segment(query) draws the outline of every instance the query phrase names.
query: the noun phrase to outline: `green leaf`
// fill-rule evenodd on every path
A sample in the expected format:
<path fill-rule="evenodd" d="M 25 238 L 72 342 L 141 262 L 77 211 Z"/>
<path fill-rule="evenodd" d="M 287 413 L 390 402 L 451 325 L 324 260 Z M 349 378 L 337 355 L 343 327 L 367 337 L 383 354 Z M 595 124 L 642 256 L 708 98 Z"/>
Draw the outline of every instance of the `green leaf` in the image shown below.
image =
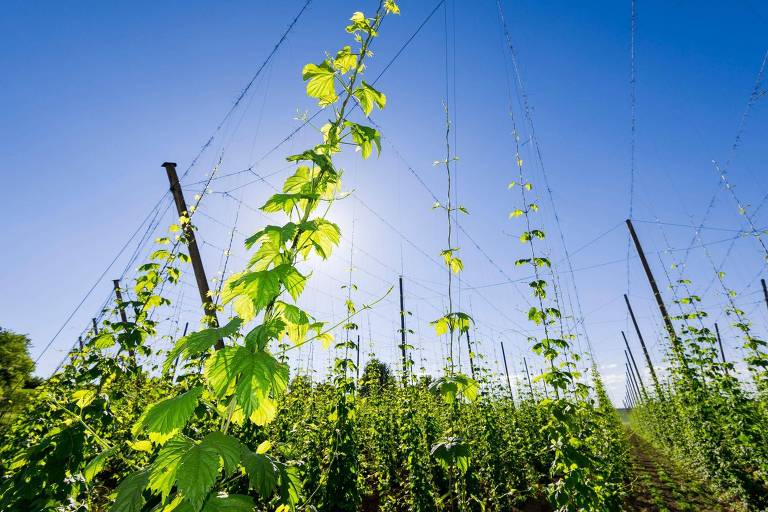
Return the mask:
<path fill-rule="evenodd" d="M 176 476 L 181 464 L 181 462 L 187 452 L 194 446 L 193 442 L 184 436 L 178 435 L 165 444 L 165 445 L 159 452 L 151 467 L 148 486 L 152 491 L 160 493 L 165 500 L 171 492 L 176 481 Z"/>
<path fill-rule="evenodd" d="M 244 450 L 242 457 L 242 463 L 248 476 L 250 488 L 254 489 L 263 497 L 267 498 L 272 494 L 277 484 L 278 476 L 277 468 L 270 457 L 266 455 Z"/>
<path fill-rule="evenodd" d="M 164 372 L 167 372 L 173 364 L 175 359 L 180 356 L 185 359 L 208 350 L 219 340 L 231 336 L 237 332 L 242 324 L 242 319 L 238 317 L 234 317 L 223 327 L 210 328 L 195 332 L 179 339 L 166 358 L 163 368 Z"/>
<path fill-rule="evenodd" d="M 277 193 L 272 195 L 260 209 L 265 212 L 272 213 L 283 211 L 286 215 L 290 215 L 294 208 L 298 207 L 301 208 L 310 200 L 316 200 L 320 198 L 319 194 L 309 193 L 292 193 L 288 194 L 284 193 Z"/>
<path fill-rule="evenodd" d="M 348 121 L 346 121 L 344 126 L 348 126 L 354 142 L 360 148 L 363 159 L 367 159 L 370 155 L 374 146 L 376 147 L 378 156 L 381 152 L 381 136 L 378 130 L 373 128 Z"/>
<path fill-rule="evenodd" d="M 118 486 L 116 490 L 116 498 L 114 503 L 110 509 L 113 512 L 140 512 L 144 505 L 145 501 L 143 495 L 143 490 L 147 487 L 149 479 L 149 471 L 146 469 L 141 471 L 133 473 L 124 478 Z"/>
<path fill-rule="evenodd" d="M 361 81 L 361 85 L 353 92 L 354 97 L 358 100 L 366 116 L 370 115 L 375 105 L 382 109 L 385 107 L 386 101 L 386 97 L 384 93 L 382 93 L 371 86 L 364 81 Z"/>
<path fill-rule="evenodd" d="M 245 296 L 249 298 L 253 301 L 253 308 L 256 314 L 263 309 L 279 295 L 280 291 L 280 278 L 276 267 L 275 269 L 241 273 L 231 276 L 224 285 L 221 298 L 222 304 L 227 304 L 233 299 L 238 296 Z"/>
<path fill-rule="evenodd" d="M 240 456 L 242 447 L 240 441 L 236 438 L 219 431 L 214 431 L 207 435 L 203 442 L 207 445 L 215 447 L 223 462 L 224 471 L 229 475 L 233 474 L 240 460 Z"/>
<path fill-rule="evenodd" d="M 272 271 L 278 276 L 279 280 L 293 299 L 296 301 L 306 285 L 307 277 L 303 276 L 296 268 L 288 264 L 281 264 Z"/>
<path fill-rule="evenodd" d="M 431 449 L 431 455 L 447 470 L 455 466 L 459 473 L 465 474 L 469 467 L 470 451 L 469 446 L 460 439 L 455 437 L 450 437 L 435 444 Z"/>
<path fill-rule="evenodd" d="M 150 433 L 150 438 L 161 444 L 175 435 L 185 426 L 197 405 L 200 396 L 203 390 L 203 386 L 198 386 L 178 396 L 160 401 L 148 407 L 141 416 L 133 428 L 134 435 L 138 435 L 141 431 L 146 430 Z"/>
<path fill-rule="evenodd" d="M 400 10 L 398 5 L 393 1 L 395 0 L 385 0 L 384 4 L 385 10 L 389 13 L 396 14 L 400 15 Z"/>
<path fill-rule="evenodd" d="M 251 497 L 245 495 L 231 494 L 230 495 L 220 496 L 213 496 L 207 500 L 203 509 L 202 512 L 250 512 L 254 510 L 255 505 Z"/>
<path fill-rule="evenodd" d="M 311 63 L 304 66 L 302 73 L 302 79 L 307 81 L 306 89 L 308 96 L 318 98 L 320 107 L 324 107 L 337 101 L 338 97 L 335 90 L 335 72 L 332 66 L 328 61 L 324 61 L 319 66 Z"/>
<path fill-rule="evenodd" d="M 333 248 L 339 245 L 341 233 L 339 227 L 333 223 L 321 218 L 319 218 L 299 224 L 299 228 L 302 232 L 298 240 L 297 247 L 299 251 L 305 259 L 309 256 L 310 251 L 314 249 L 315 253 L 323 259 L 327 259 L 331 255 Z"/>
<path fill-rule="evenodd" d="M 352 53 L 350 46 L 346 46 L 339 51 L 333 61 L 333 67 L 337 70 L 344 74 L 357 67 L 358 59 L 357 54 Z"/>
<path fill-rule="evenodd" d="M 454 376 L 446 375 L 434 381 L 430 386 L 430 390 L 441 396 L 447 404 L 451 404 L 455 402 L 458 396 L 461 396 L 470 402 L 476 401 L 479 391 L 479 383 L 473 379 L 463 374 L 455 374 Z"/>
<path fill-rule="evenodd" d="M 115 340 L 113 334 L 109 332 L 102 332 L 92 340 L 93 346 L 97 349 L 105 349 L 114 346 Z"/>
<path fill-rule="evenodd" d="M 199 510 L 202 506 L 204 500 L 210 491 L 217 478 L 219 470 L 219 454 L 217 448 L 211 443 L 209 435 L 199 444 L 192 447 L 182 456 L 176 476 L 176 487 L 189 502 L 195 510 Z"/>
<path fill-rule="evenodd" d="M 83 476 L 86 482 L 92 482 L 95 476 L 103 470 L 108 460 L 114 453 L 116 449 L 114 448 L 110 448 L 103 451 L 89 462 L 83 470 Z"/>
<path fill-rule="evenodd" d="M 270 354 L 264 351 L 252 352 L 244 347 L 227 347 L 216 352 L 208 359 L 205 369 L 206 378 L 214 393 L 221 399 L 234 393 L 238 404 L 242 409 L 245 416 L 250 418 L 254 423 L 263 424 L 270 420 L 275 410 L 274 397 L 282 393 L 287 388 L 288 374 L 288 367 L 280 363 Z"/>

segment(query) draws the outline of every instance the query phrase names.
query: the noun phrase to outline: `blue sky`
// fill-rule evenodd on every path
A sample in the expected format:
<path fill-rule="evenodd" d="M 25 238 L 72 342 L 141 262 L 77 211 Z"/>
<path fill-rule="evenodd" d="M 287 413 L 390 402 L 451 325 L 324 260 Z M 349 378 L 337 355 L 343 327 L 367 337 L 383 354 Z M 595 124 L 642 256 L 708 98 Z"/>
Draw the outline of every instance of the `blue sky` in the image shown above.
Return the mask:
<path fill-rule="evenodd" d="M 3 246 L 0 257 L 0 325 L 32 336 L 36 358 L 168 187 L 161 163 L 171 159 L 185 170 L 305 1 L 278 2 L 6 2 L 0 25 L 0 150 L 5 196 L 0 205 Z M 520 373 L 523 354 L 535 368 L 540 362 L 527 351 L 526 302 L 510 281 L 527 277 L 514 263 L 526 249 L 515 239 L 523 225 L 506 217 L 518 197 L 506 190 L 514 169 L 506 69 L 510 64 L 493 1 L 464 2 L 447 0 L 376 85 L 388 95 L 387 109 L 374 117 L 385 137 L 381 158 L 362 161 L 353 155 L 342 156 L 346 188 L 355 192 L 331 214 L 346 236 L 334 259 L 319 267 L 302 303 L 321 319 L 339 318 L 343 311 L 342 283 L 348 279 L 350 244 L 359 303 L 378 297 L 403 273 L 413 338 L 429 370 L 438 369 L 444 347 L 427 326 L 444 306 L 445 273 L 435 261 L 444 245 L 445 220 L 430 208 L 433 200 L 414 174 L 439 197 L 445 196 L 445 178 L 431 163 L 445 157 L 443 108 L 447 89 L 456 140 L 458 201 L 472 213 L 459 221 L 480 250 L 461 231 L 457 237 L 466 269 L 456 293 L 462 308 L 476 316 L 479 347 L 495 370 L 499 342 L 504 340 L 513 373 Z M 638 2 L 636 162 L 633 217 L 659 281 L 665 283 L 664 269 L 681 258 L 691 241 L 691 225 L 699 223 L 714 193 L 715 202 L 701 235 L 711 256 L 722 267 L 760 333 L 768 321 L 757 278 L 764 274 L 761 246 L 752 238 L 734 238 L 746 226 L 732 199 L 719 186 L 711 161 L 729 162 L 728 177 L 760 228 L 768 224 L 768 207 L 757 210 L 766 192 L 764 131 L 768 118 L 764 97 L 753 105 L 737 150 L 730 150 L 767 45 L 768 9 L 759 3 L 677 2 Z M 503 2 L 531 107 L 545 170 L 575 272 L 568 271 L 543 176 L 530 143 L 523 154 L 541 210 L 538 220 L 549 236 L 547 246 L 564 290 L 581 301 L 585 327 L 614 399 L 623 398 L 623 357 L 619 331 L 629 329 L 621 295 L 629 291 L 655 360 L 662 365 L 658 315 L 634 252 L 627 263 L 626 219 L 630 202 L 629 2 Z M 317 142 L 317 132 L 305 129 L 272 153 L 267 153 L 297 126 L 297 112 L 316 111 L 300 79 L 301 67 L 350 42 L 342 27 L 353 10 L 373 11 L 375 3 L 314 0 L 236 111 L 183 182 L 189 201 L 221 156 L 221 175 L 251 167 L 276 187 L 288 173 L 283 157 Z M 273 190 L 250 172 L 214 181 L 196 219 L 208 275 L 215 284 L 237 210 L 236 198 L 243 200 L 227 274 L 244 266 L 242 239 L 268 222 L 248 207 L 259 207 Z M 132 243 L 39 360 L 38 373 L 50 373 L 109 295 L 112 279 L 119 277 L 137 243 Z M 402 15 L 385 21 L 368 74 L 374 78 L 436 5 L 435 1 L 401 2 Z M 361 320 L 364 353 L 396 361 L 398 298 L 392 294 Z M 717 318 L 724 300 L 703 248 L 691 249 L 685 273 Z M 167 312 L 160 333 L 174 335 L 177 323 L 196 326 L 200 309 L 190 273 L 184 285 L 167 293 L 179 306 Z M 723 328 L 729 358 L 739 355 L 733 331 Z M 311 355 L 319 371 L 333 355 L 318 348 Z M 310 354 L 305 349 L 293 363 L 306 368 Z M 166 212 L 155 236 L 174 219 Z M 514 109 L 522 125 L 519 97 Z M 528 297 L 525 283 L 516 287 Z"/>

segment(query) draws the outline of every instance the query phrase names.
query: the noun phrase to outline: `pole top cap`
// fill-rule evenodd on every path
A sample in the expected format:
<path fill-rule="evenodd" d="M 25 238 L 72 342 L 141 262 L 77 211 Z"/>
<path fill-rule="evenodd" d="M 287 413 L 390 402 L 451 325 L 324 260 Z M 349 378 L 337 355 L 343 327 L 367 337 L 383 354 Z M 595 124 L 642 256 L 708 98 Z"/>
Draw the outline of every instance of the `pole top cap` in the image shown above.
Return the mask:
<path fill-rule="evenodd" d="M 174 162 L 164 162 L 161 166 L 165 168 L 172 167 L 174 168 L 178 165 Z"/>

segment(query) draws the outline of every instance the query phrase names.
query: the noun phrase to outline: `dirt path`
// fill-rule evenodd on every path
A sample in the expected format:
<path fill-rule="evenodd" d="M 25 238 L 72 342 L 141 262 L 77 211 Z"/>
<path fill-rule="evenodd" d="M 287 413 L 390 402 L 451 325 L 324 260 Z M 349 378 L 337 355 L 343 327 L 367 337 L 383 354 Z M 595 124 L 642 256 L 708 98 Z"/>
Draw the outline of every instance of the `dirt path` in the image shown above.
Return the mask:
<path fill-rule="evenodd" d="M 631 456 L 636 480 L 632 483 L 632 493 L 626 504 L 626 511 L 666 511 L 675 512 L 680 511 L 733 512 L 740 510 L 717 501 L 707 489 L 705 484 L 685 472 L 643 439 L 630 431 Z"/>

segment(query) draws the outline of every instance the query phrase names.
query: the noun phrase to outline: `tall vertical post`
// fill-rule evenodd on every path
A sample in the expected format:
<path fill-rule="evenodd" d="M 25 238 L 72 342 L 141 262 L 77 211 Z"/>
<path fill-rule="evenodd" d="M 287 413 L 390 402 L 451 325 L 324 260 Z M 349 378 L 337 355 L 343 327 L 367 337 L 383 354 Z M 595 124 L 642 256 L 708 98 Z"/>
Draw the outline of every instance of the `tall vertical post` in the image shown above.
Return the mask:
<path fill-rule="evenodd" d="M 471 377 L 475 380 L 475 370 L 472 352 L 472 347 L 468 328 L 465 332 L 468 350 L 468 353 L 471 373 Z"/>
<path fill-rule="evenodd" d="M 525 369 L 530 392 L 533 398 L 534 394 L 532 384 L 526 358 L 524 357 L 523 356 L 524 365 Z"/>
<path fill-rule="evenodd" d="M 629 367 L 628 363 L 625 363 L 626 375 L 625 377 L 627 381 L 628 386 L 632 396 L 635 403 L 639 403 L 639 396 L 634 384 L 632 377 L 631 369 Z"/>
<path fill-rule="evenodd" d="M 623 295 L 634 326 L 640 342 L 647 364 L 649 368 L 656 392 L 660 395 L 661 390 L 656 373 L 651 360 L 641 332 L 632 308 L 630 303 L 626 294 Z"/>
<path fill-rule="evenodd" d="M 128 322 L 123 301 L 123 299 L 120 287 L 120 279 L 114 279 L 113 284 L 115 295 L 117 300 L 120 317 L 123 324 L 127 324 Z M 135 352 L 132 348 L 128 350 L 129 357 L 135 361 Z"/>
<path fill-rule="evenodd" d="M 645 387 L 641 375 L 637 366 L 635 360 L 624 331 L 621 331 L 622 336 L 625 343 L 626 348 L 625 355 L 627 351 L 631 360 L 632 366 L 633 366 L 638 380 L 643 392 L 645 393 Z"/>
<path fill-rule="evenodd" d="M 722 360 L 723 364 L 727 362 L 724 352 L 724 350 L 720 333 L 718 324 L 716 322 L 714 325 L 715 327 L 716 335 L 721 355 Z M 728 369 L 729 368 L 725 367 L 725 373 L 728 374 Z"/>
<path fill-rule="evenodd" d="M 629 356 L 626 350 L 624 352 L 627 365 L 630 372 L 630 376 L 635 388 L 638 392 L 641 397 L 645 394 L 645 388 L 638 385 L 638 381 L 635 374 L 632 369 L 632 364 L 630 360 Z"/>
<path fill-rule="evenodd" d="M 92 324 L 94 335 L 95 336 L 99 334 L 99 331 L 96 318 L 92 318 Z"/>
<path fill-rule="evenodd" d="M 761 279 L 761 284 L 764 296 L 764 298 L 767 308 L 768 306 L 768 288 L 766 285 L 766 280 L 762 278 Z"/>
<path fill-rule="evenodd" d="M 356 352 L 356 380 L 359 380 L 360 370 L 360 335 L 357 335 Z"/>
<path fill-rule="evenodd" d="M 79 350 L 82 351 L 83 349 L 83 343 L 82 336 L 78 336 L 78 340 Z"/>
<path fill-rule="evenodd" d="M 178 365 L 180 358 L 180 354 L 175 358 L 174 363 L 174 369 L 173 371 L 172 382 L 176 382 L 177 373 L 178 369 Z M 187 321 L 183 330 L 182 338 L 186 336 L 189 324 Z"/>
<path fill-rule="evenodd" d="M 404 300 L 403 281 L 403 277 L 401 274 L 399 277 L 400 305 L 401 333 L 401 349 L 403 373 L 403 379 L 406 380 L 408 373 L 406 342 L 406 330 Z"/>
<path fill-rule="evenodd" d="M 680 359 L 683 366 L 687 367 L 683 350 L 678 339 L 673 325 L 660 292 L 634 228 L 630 219 L 626 219 L 626 223 L 642 264 L 664 323 L 674 350 Z"/>
<path fill-rule="evenodd" d="M 209 286 L 194 232 L 189 223 L 185 223 L 182 227 L 186 240 L 190 258 L 198 289 L 204 311 L 206 322 L 212 327 L 218 327 L 218 320 L 213 302 L 210 293 Z M 179 217 L 188 217 L 189 213 L 187 207 L 179 181 L 176 169 L 176 163 L 170 162 L 166 162 L 161 165 L 165 168 L 169 181 L 171 190 Z M 223 340 L 219 339 L 214 346 L 216 350 L 224 348 Z"/>
<path fill-rule="evenodd" d="M 514 400 L 511 383 L 505 352 L 504 345 L 502 341 L 501 343 L 500 341 L 503 360 L 505 371 L 506 376 L 511 399 Z"/>

